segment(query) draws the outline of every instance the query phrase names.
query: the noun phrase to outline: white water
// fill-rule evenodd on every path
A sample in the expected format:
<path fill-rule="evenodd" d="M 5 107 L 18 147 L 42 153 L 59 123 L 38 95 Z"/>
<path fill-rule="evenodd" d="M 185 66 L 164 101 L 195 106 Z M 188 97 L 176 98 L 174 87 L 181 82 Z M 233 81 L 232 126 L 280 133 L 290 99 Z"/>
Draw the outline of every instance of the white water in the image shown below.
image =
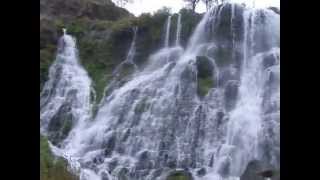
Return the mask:
<path fill-rule="evenodd" d="M 127 57 L 125 61 L 126 62 L 133 64 L 136 68 L 137 67 L 134 61 L 134 59 L 136 52 L 136 41 L 138 28 L 136 27 L 134 27 L 133 30 L 134 33 L 132 42 L 130 46 L 129 53 L 128 51 Z"/>
<path fill-rule="evenodd" d="M 127 55 L 126 59 L 116 67 L 113 74 L 115 75 L 120 71 L 123 66 L 123 65 L 128 64 L 133 65 L 136 71 L 137 69 L 138 71 L 138 67 L 134 61 L 134 59 L 136 52 L 136 42 L 138 27 L 134 27 L 133 30 L 133 38 L 128 52 Z"/>
<path fill-rule="evenodd" d="M 170 39 L 170 35 L 171 21 L 172 16 L 170 16 L 172 15 L 168 16 L 166 26 L 165 36 L 165 40 L 164 47 L 167 48 L 169 47 Z"/>
<path fill-rule="evenodd" d="M 242 174 L 245 169 L 245 165 L 251 160 L 260 159 L 261 153 L 259 149 L 259 143 L 262 141 L 261 136 L 267 136 L 263 132 L 263 126 L 265 126 L 263 120 L 264 115 L 263 108 L 263 104 L 264 94 L 269 76 L 269 70 L 276 68 L 279 72 L 280 64 L 280 58 L 276 64 L 267 69 L 263 69 L 263 61 L 266 55 L 272 54 L 274 56 L 280 55 L 277 39 L 279 38 L 279 16 L 269 10 L 252 9 L 254 10 L 249 10 L 244 13 L 245 31 L 243 46 L 244 62 L 242 67 L 241 84 L 239 90 L 239 96 L 236 107 L 230 114 L 230 120 L 228 124 L 227 139 L 225 146 L 229 147 L 219 159 L 228 158 L 231 164 L 230 173 L 236 176 Z M 273 48 L 268 51 L 260 52 L 256 52 L 255 47 L 256 43 L 261 43 L 258 38 L 261 28 L 265 28 L 268 39 L 267 41 L 269 47 Z M 277 89 L 273 92 L 278 97 L 273 102 L 279 102 L 280 100 L 279 82 L 273 82 Z M 258 17 L 261 13 L 266 17 L 266 23 L 263 25 L 259 24 Z M 251 27 L 247 26 L 251 21 Z M 279 74 L 277 74 L 278 78 L 280 78 Z"/>
<path fill-rule="evenodd" d="M 41 94 L 40 105 L 40 115 L 41 133 L 50 137 L 52 133 L 49 126 L 55 116 L 65 115 L 58 111 L 66 105 L 70 108 L 69 111 L 72 115 L 72 124 L 73 128 L 66 139 L 60 143 L 62 147 L 67 144 L 72 144 L 78 136 L 82 129 L 86 127 L 91 117 L 92 104 L 90 98 L 90 93 L 94 93 L 91 88 L 91 79 L 89 78 L 87 73 L 79 63 L 78 52 L 76 46 L 76 40 L 71 36 L 66 33 L 66 29 L 63 29 L 64 34 L 59 40 L 59 45 L 56 59 L 50 68 L 49 75 L 49 80 L 45 85 Z M 60 149 L 50 143 L 51 148 L 54 154 L 65 158 L 70 162 L 71 170 L 75 172 L 79 170 L 80 165 L 75 158 L 69 156 L 64 149 Z"/>
<path fill-rule="evenodd" d="M 74 135 L 68 138 L 65 145 L 61 150 L 74 168 L 78 170 L 82 180 L 97 180 L 104 176 L 116 180 L 125 167 L 128 171 L 127 176 L 132 180 L 148 179 L 152 180 L 164 178 L 168 172 L 163 172 L 159 178 L 151 175 L 157 168 L 166 166 L 170 163 L 175 163 L 178 169 L 188 166 L 196 179 L 207 180 L 238 180 L 249 160 L 266 158 L 260 145 L 266 138 L 279 139 L 279 137 L 270 137 L 265 131 L 268 125 L 275 122 L 277 127 L 281 123 L 276 120 L 279 115 L 279 66 L 280 57 L 276 63 L 269 67 L 263 67 L 264 60 L 267 55 L 280 56 L 278 44 L 279 34 L 279 16 L 270 11 L 246 9 L 244 15 L 244 37 L 242 51 L 243 59 L 241 68 L 235 71 L 241 71 L 239 93 L 235 106 L 229 113 L 224 110 L 224 96 L 225 86 L 219 86 L 211 89 L 204 99 L 200 100 L 197 94 L 197 69 L 195 65 L 196 56 L 209 56 L 208 51 L 218 46 L 217 42 L 211 41 L 207 29 L 209 24 L 220 21 L 222 12 L 227 6 L 219 8 L 213 8 L 206 14 L 196 28 L 185 50 L 178 46 L 169 48 L 171 16 L 167 19 L 164 48 L 150 56 L 146 68 L 139 72 L 135 72 L 131 79 L 122 86 L 116 89 L 104 98 L 95 119 L 89 123 L 80 120 L 82 129 L 76 128 L 72 131 Z M 135 36 L 125 61 L 132 62 L 135 46 Z M 196 168 L 205 167 L 208 173 L 202 177 L 196 177 Z M 208 57 L 214 63 L 216 78 L 220 77 L 220 70 L 213 57 Z M 268 150 L 272 155 L 270 162 L 275 164 L 279 163 L 273 150 Z M 229 171 L 226 176 L 222 176 L 221 169 L 225 169 L 230 162 Z M 231 21 L 234 23 L 236 7 L 232 6 L 232 12 Z M 232 29 L 232 45 L 236 44 L 235 39 L 236 31 Z M 267 36 L 266 48 L 261 45 L 264 36 Z M 219 116 L 220 111 L 224 113 L 226 117 L 221 120 Z M 110 165 L 114 161 L 118 162 L 114 170 Z M 261 24 L 261 13 L 267 21 Z M 211 157 L 215 157 L 211 166 Z M 275 110 L 270 111 L 270 104 Z M 277 128 L 272 127 L 276 133 Z M 265 118 L 271 118 L 268 122 Z M 146 158 L 140 160 L 141 156 Z M 216 29 L 220 27 L 212 27 Z"/>
<path fill-rule="evenodd" d="M 86 120 L 90 118 L 91 114 L 91 105 L 90 101 L 91 85 L 91 81 L 87 73 L 79 63 L 78 60 L 78 53 L 76 47 L 76 42 L 74 38 L 66 33 L 66 30 L 64 30 L 64 35 L 60 38 L 59 43 L 58 53 L 56 59 L 53 64 L 50 68 L 49 73 L 49 80 L 44 86 L 41 96 L 40 105 L 41 109 L 40 114 L 41 132 L 47 134 L 48 132 L 48 125 L 50 121 L 58 112 L 61 107 L 66 104 L 70 104 L 71 113 L 73 117 L 74 129 L 84 124 Z"/>
<path fill-rule="evenodd" d="M 176 46 L 180 46 L 180 42 L 181 30 L 181 15 L 179 12 L 177 22 L 176 38 L 175 44 Z"/>

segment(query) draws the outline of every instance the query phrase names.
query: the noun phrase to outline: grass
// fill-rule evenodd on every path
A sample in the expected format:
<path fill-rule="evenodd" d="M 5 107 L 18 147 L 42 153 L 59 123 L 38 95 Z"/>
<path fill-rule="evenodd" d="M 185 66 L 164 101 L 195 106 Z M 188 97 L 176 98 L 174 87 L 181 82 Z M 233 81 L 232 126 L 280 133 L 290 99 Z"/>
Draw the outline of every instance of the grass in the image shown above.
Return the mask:
<path fill-rule="evenodd" d="M 64 159 L 54 157 L 51 152 L 48 142 L 47 138 L 40 136 L 40 180 L 78 180 L 79 178 L 72 174 L 67 170 L 67 164 Z"/>

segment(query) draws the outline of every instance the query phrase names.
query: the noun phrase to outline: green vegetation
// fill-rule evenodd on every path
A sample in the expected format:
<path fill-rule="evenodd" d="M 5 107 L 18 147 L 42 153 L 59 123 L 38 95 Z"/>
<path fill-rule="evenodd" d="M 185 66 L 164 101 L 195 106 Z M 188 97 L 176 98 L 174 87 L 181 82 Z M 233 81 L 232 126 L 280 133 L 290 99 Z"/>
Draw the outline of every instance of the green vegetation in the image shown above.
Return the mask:
<path fill-rule="evenodd" d="M 72 174 L 67 170 L 67 165 L 66 161 L 60 158 L 57 158 L 52 155 L 48 142 L 48 140 L 44 137 L 40 135 L 40 179 L 43 180 L 78 180 L 79 178 Z"/>
<path fill-rule="evenodd" d="M 67 120 L 66 122 L 65 120 L 62 128 L 62 134 L 66 135 L 64 136 L 67 137 L 67 136 L 71 130 L 73 126 L 73 122 L 71 120 Z"/>
<path fill-rule="evenodd" d="M 54 50 L 50 47 L 46 49 L 40 49 L 40 93 L 44 83 L 44 82 L 48 80 L 48 76 L 47 75 L 49 72 L 49 67 L 52 63 L 54 58 Z"/>
<path fill-rule="evenodd" d="M 185 48 L 188 42 L 189 37 L 191 36 L 195 29 L 197 25 L 200 21 L 203 15 L 201 14 L 193 13 L 192 10 L 188 9 L 182 9 L 180 10 L 181 16 L 181 26 L 183 27 L 181 30 L 181 43 Z"/>
<path fill-rule="evenodd" d="M 67 32 L 76 38 L 79 51 L 79 56 L 81 63 L 87 71 L 93 82 L 93 87 L 96 92 L 96 100 L 98 103 L 103 96 L 104 89 L 113 77 L 112 73 L 116 66 L 122 62 L 126 57 L 133 35 L 132 27 L 137 26 L 139 30 L 136 45 L 137 53 L 135 57 L 135 62 L 141 67 L 151 54 L 162 46 L 164 27 L 167 18 L 170 13 L 170 9 L 166 8 L 161 9 L 153 14 L 147 13 L 137 17 L 125 12 L 125 10 L 115 6 L 109 1 L 102 3 L 98 0 L 95 4 L 90 0 L 86 0 L 79 2 L 73 0 L 67 1 L 58 0 L 56 1 L 41 2 L 40 11 L 40 91 L 47 80 L 49 68 L 55 58 L 57 42 L 62 33 L 61 28 L 67 28 Z M 183 45 L 185 45 L 194 28 L 201 18 L 201 15 L 193 13 L 191 10 L 181 9 L 182 17 L 182 25 L 181 40 Z M 176 31 L 176 24 L 177 14 L 173 14 L 171 31 Z M 102 9 L 108 9 L 108 11 L 99 11 Z M 111 12 L 117 12 L 111 17 Z M 173 35 L 171 41 L 175 40 Z M 125 76 L 131 73 L 124 73 Z M 87 6 L 89 8 L 80 8 L 83 7 Z"/>
<path fill-rule="evenodd" d="M 174 172 L 167 177 L 166 180 L 191 180 L 193 179 L 190 175 L 185 172 L 181 171 L 177 171 L 175 172 Z"/>
<path fill-rule="evenodd" d="M 196 57 L 197 73 L 198 93 L 198 94 L 201 98 L 205 96 L 209 91 L 210 89 L 214 87 L 215 84 L 214 79 L 214 74 L 215 68 L 212 62 L 208 57 L 204 56 L 198 56 Z"/>
<path fill-rule="evenodd" d="M 198 78 L 198 93 L 200 97 L 204 97 L 206 94 L 207 96 L 207 94 L 212 87 L 213 87 L 214 83 L 213 79 L 211 77 L 207 77 L 205 78 Z"/>

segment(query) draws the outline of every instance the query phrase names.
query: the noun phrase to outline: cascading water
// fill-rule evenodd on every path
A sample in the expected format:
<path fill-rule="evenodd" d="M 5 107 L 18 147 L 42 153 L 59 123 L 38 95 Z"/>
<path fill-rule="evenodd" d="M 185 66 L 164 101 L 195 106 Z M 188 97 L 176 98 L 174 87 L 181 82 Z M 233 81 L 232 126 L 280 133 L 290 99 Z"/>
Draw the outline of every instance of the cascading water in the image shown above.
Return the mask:
<path fill-rule="evenodd" d="M 247 9 L 238 4 L 226 4 L 214 7 L 206 13 L 196 28 L 185 50 L 178 46 L 169 48 L 171 16 L 167 19 L 164 48 L 151 55 L 145 68 L 140 71 L 135 71 L 127 82 L 109 92 L 102 100 L 96 116 L 92 121 L 78 120 L 82 128 L 73 130 L 73 136 L 69 136 L 63 145 L 62 151 L 76 161 L 81 175 L 81 180 L 113 179 L 118 180 L 126 179 L 135 180 L 164 180 L 174 171 L 190 172 L 194 179 L 209 180 L 238 179 L 244 171 L 248 163 L 253 160 L 259 160 L 278 168 L 280 163 L 279 131 L 280 121 L 280 88 L 279 15 L 270 10 Z M 49 80 L 48 84 L 54 84 L 52 79 L 64 80 L 63 75 Z M 86 95 L 90 96 L 90 82 L 85 90 Z M 47 89 L 58 89 L 53 85 L 46 85 Z M 135 55 L 129 51 L 127 61 Z M 42 110 L 42 114 L 52 111 L 48 108 Z M 208 86 L 209 81 L 210 85 L 205 92 L 203 86 Z M 57 101 L 52 98 L 45 102 Z M 131 46 L 134 50 L 134 41 Z M 200 90 L 205 93 L 199 94 Z M 46 127 L 44 122 L 42 127 Z"/>
<path fill-rule="evenodd" d="M 167 48 L 169 47 L 170 39 L 170 34 L 171 22 L 172 16 L 168 16 L 166 25 L 165 38 L 164 47 Z"/>
<path fill-rule="evenodd" d="M 126 64 L 133 65 L 136 70 L 138 69 L 138 67 L 134 61 L 134 59 L 136 52 L 136 42 L 138 27 L 134 27 L 133 30 L 133 37 L 130 47 L 129 51 L 128 51 L 126 59 L 121 63 L 118 66 L 115 70 L 113 74 L 117 74 L 122 67 Z"/>
<path fill-rule="evenodd" d="M 280 81 L 280 76 L 279 72 L 280 68 L 279 29 L 279 16 L 271 10 L 259 9 L 252 9 L 244 12 L 244 31 L 243 54 L 244 58 L 240 83 L 238 99 L 234 110 L 230 112 L 229 120 L 227 128 L 228 130 L 226 142 L 222 147 L 217 157 L 218 161 L 216 171 L 227 167 L 228 174 L 236 176 L 240 176 L 244 171 L 249 162 L 255 160 L 261 160 L 266 164 L 270 164 L 274 167 L 279 168 L 280 162 L 279 153 L 280 133 L 279 129 L 280 125 L 279 117 L 280 119 L 280 93 L 279 89 Z M 265 110 L 266 101 L 271 110 Z"/>
<path fill-rule="evenodd" d="M 176 37 L 175 46 L 180 46 L 180 42 L 181 30 L 181 14 L 179 13 L 178 15 L 177 24 Z"/>
<path fill-rule="evenodd" d="M 64 28 L 64 33 L 59 42 L 58 52 L 54 64 L 50 67 L 49 76 L 49 80 L 45 85 L 40 97 L 40 116 L 41 132 L 49 136 L 52 142 L 63 140 L 67 137 L 70 130 L 72 131 L 78 128 L 91 116 L 91 104 L 90 95 L 92 91 L 91 86 L 91 81 L 86 71 L 81 66 L 78 61 L 78 53 L 76 47 L 76 42 L 74 38 L 66 33 Z"/>

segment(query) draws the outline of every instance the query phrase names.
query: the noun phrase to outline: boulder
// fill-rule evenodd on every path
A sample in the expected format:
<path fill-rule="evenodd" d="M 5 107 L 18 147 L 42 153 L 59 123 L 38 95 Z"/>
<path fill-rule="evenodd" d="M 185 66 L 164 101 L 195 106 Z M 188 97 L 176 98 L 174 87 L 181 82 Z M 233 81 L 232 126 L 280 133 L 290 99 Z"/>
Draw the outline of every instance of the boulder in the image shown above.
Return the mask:
<path fill-rule="evenodd" d="M 150 156 L 151 156 L 149 151 L 146 150 L 141 152 L 138 155 L 138 161 L 136 165 L 136 169 L 139 170 L 148 169 L 152 169 L 153 165 L 151 161 L 150 160 Z"/>
<path fill-rule="evenodd" d="M 241 175 L 240 180 L 264 180 L 267 178 L 271 178 L 272 180 L 276 180 L 278 177 L 280 180 L 280 172 L 276 170 L 270 165 L 268 165 L 268 164 L 258 160 L 253 160 L 249 162 L 243 174 Z"/>
<path fill-rule="evenodd" d="M 197 171 L 197 175 L 201 177 L 205 175 L 206 175 L 207 171 L 206 168 L 201 168 Z"/>
<path fill-rule="evenodd" d="M 105 146 L 105 152 L 104 150 L 105 156 L 110 156 L 112 153 L 116 145 L 116 138 L 115 134 L 111 136 L 108 140 L 106 145 Z"/>
<path fill-rule="evenodd" d="M 275 13 L 280 15 L 280 9 L 276 7 L 269 7 L 268 9 L 272 10 L 274 13 L 275 11 Z"/>
<path fill-rule="evenodd" d="M 52 117 L 48 126 L 48 136 L 53 145 L 59 145 L 69 134 L 73 126 L 73 116 L 71 112 L 71 104 L 67 103 L 65 103 L 65 104 L 61 106 L 57 113 Z"/>
<path fill-rule="evenodd" d="M 235 106 L 238 95 L 238 91 L 240 83 L 238 82 L 240 81 L 231 80 L 226 83 L 226 84 L 224 92 L 225 102 L 225 107 L 227 111 L 228 111 L 232 110 Z"/>
<path fill-rule="evenodd" d="M 273 53 L 269 53 L 271 54 L 266 54 L 268 55 L 264 56 L 263 61 L 263 65 L 264 69 L 265 69 L 274 65 L 278 64 L 278 57 Z"/>
<path fill-rule="evenodd" d="M 205 96 L 206 96 L 210 89 L 214 87 L 215 85 L 214 79 L 214 75 L 215 67 L 213 63 L 208 57 L 204 56 L 197 56 L 196 61 L 197 72 L 198 94 L 201 98 Z"/>
<path fill-rule="evenodd" d="M 198 75 L 199 78 L 205 78 L 210 77 L 214 75 L 213 72 L 214 74 L 214 68 L 215 68 L 213 63 L 208 57 L 204 56 L 197 56 L 196 61 L 196 63 Z"/>
<path fill-rule="evenodd" d="M 226 83 L 230 80 L 239 80 L 240 75 L 239 74 L 239 70 L 235 67 L 233 66 L 235 65 L 230 65 L 229 67 L 222 69 L 219 73 L 218 82 L 219 86 L 225 86 Z"/>
<path fill-rule="evenodd" d="M 119 180 L 129 180 L 128 176 L 129 172 L 129 169 L 128 169 L 124 167 L 119 170 L 117 175 L 118 179 Z"/>
<path fill-rule="evenodd" d="M 111 180 L 109 178 L 109 174 L 106 172 L 102 172 L 101 175 L 101 179 L 104 180 Z"/>
<path fill-rule="evenodd" d="M 264 177 L 258 174 L 259 172 L 263 171 L 264 168 L 262 162 L 257 160 L 252 160 L 254 161 L 249 162 L 243 174 L 241 175 L 240 180 L 264 180 Z"/>

